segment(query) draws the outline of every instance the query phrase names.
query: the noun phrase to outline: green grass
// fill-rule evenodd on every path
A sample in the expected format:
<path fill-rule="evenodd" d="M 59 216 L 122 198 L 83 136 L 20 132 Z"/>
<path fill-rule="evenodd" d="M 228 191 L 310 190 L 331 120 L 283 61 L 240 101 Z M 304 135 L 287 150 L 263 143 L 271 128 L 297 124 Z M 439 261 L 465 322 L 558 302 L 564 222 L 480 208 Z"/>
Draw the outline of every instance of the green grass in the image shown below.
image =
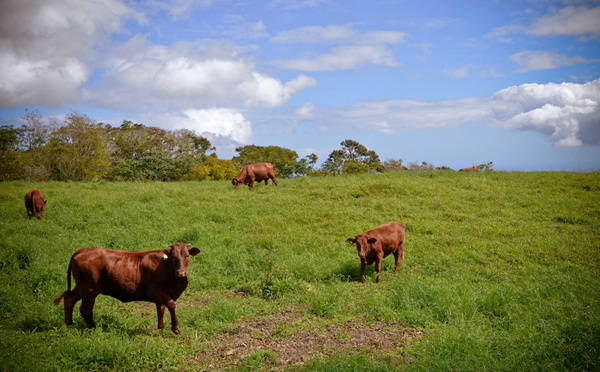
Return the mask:
<path fill-rule="evenodd" d="M 259 321 L 294 306 L 312 326 L 385 323 L 424 331 L 423 339 L 399 345 L 392 353 L 329 353 L 286 368 L 299 371 L 475 370 L 580 371 L 600 370 L 600 173 L 480 173 L 436 172 L 432 173 L 389 173 L 370 176 L 282 179 L 279 188 L 258 184 L 254 190 L 232 187 L 229 182 L 129 183 L 0 183 L 0 370 L 210 370 L 210 345 L 245 321 Z M 63 326 L 63 308 L 51 305 L 55 296 L 66 289 L 66 271 L 70 255 L 79 248 L 91 246 L 132 250 L 162 249 L 180 240 L 201 248 L 201 254 L 190 259 L 190 285 L 177 304 L 182 335 L 157 331 L 154 305 L 141 303 L 124 304 L 101 295 L 94 306 L 97 329 L 88 330 L 76 309 L 72 328 Z M 406 226 L 406 259 L 396 275 L 392 257 L 382 263 L 382 283 L 376 285 L 373 267 L 368 267 L 364 284 L 358 284 L 359 262 L 355 249 L 345 239 L 390 220 L 401 220 Z M 278 350 L 257 350 L 227 368 L 251 370 L 278 368 Z M 29 220 L 24 206 L 24 194 L 33 187 L 42 191 L 48 202 L 44 220 Z M 282 339 L 307 329 L 283 322 L 271 336 Z"/>

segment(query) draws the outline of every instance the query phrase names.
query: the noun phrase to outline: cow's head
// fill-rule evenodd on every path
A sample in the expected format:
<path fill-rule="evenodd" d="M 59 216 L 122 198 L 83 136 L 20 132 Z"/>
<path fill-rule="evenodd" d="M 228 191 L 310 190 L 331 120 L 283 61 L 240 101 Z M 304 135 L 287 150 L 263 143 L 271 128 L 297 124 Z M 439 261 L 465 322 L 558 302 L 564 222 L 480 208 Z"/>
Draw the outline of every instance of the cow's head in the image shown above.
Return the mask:
<path fill-rule="evenodd" d="M 170 246 L 170 249 L 165 249 L 163 252 L 163 259 L 169 263 L 174 271 L 177 277 L 187 277 L 188 273 L 188 264 L 190 255 L 194 256 L 198 254 L 200 251 L 197 247 L 189 248 L 190 244 L 179 242 L 181 243 L 176 243 Z"/>
<path fill-rule="evenodd" d="M 372 250 L 372 245 L 376 243 L 378 239 L 361 234 L 362 235 L 357 235 L 353 238 L 348 238 L 346 241 L 350 244 L 356 244 L 358 254 L 360 259 L 363 264 L 367 264 L 367 257 L 368 253 Z"/>
<path fill-rule="evenodd" d="M 237 178 L 233 178 L 232 181 L 232 185 L 237 187 L 240 183 L 238 179 Z"/>

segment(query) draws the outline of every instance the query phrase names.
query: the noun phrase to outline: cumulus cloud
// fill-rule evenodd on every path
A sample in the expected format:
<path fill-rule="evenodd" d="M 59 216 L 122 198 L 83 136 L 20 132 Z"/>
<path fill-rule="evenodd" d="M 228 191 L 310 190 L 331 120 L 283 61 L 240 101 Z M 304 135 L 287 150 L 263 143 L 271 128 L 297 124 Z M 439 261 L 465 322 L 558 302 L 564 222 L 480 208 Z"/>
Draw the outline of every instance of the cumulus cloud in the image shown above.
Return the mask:
<path fill-rule="evenodd" d="M 259 73 L 252 58 L 240 56 L 235 46 L 208 40 L 193 42 L 180 42 L 170 46 L 157 45 L 146 41 L 146 37 L 138 35 L 120 48 L 105 62 L 105 71 L 103 81 L 99 86 L 85 91 L 86 99 L 99 105 L 120 108 L 124 108 L 134 103 L 141 105 L 159 104 L 166 107 L 181 109 L 191 107 L 232 106 L 236 105 L 274 107 L 285 103 L 297 92 L 316 85 L 316 80 L 302 74 L 286 83 L 278 79 Z"/>
<path fill-rule="evenodd" d="M 529 130 L 540 132 L 550 136 L 554 145 L 561 147 L 577 147 L 583 145 L 597 145 L 600 141 L 600 79 L 584 84 L 565 83 L 561 84 L 527 84 L 511 87 L 500 91 L 492 97 L 495 124 L 508 129 Z"/>
<path fill-rule="evenodd" d="M 245 118 L 240 112 L 234 109 L 224 108 L 211 108 L 207 109 L 187 109 L 180 115 L 171 115 L 170 120 L 175 129 L 187 129 L 194 130 L 196 133 L 210 137 L 227 137 L 239 144 L 247 144 L 252 140 L 253 133 L 250 121 Z"/>
<path fill-rule="evenodd" d="M 95 47 L 101 44 L 109 34 L 122 31 L 122 22 L 127 19 L 135 18 L 141 23 L 146 21 L 144 17 L 118 0 L 95 1 L 59 0 L 50 2 L 42 0 L 5 0 L 0 3 L 0 105 L 7 107 L 15 105 L 32 105 L 43 104 L 58 105 L 74 98 L 79 88 L 91 75 L 92 70 L 88 63 L 96 57 Z"/>
<path fill-rule="evenodd" d="M 559 84 L 527 84 L 506 88 L 489 97 L 473 97 L 434 102 L 414 100 L 364 101 L 339 109 L 314 109 L 314 120 L 321 131 L 333 131 L 344 132 L 350 130 L 391 134 L 409 130 L 453 127 L 470 123 L 491 125 L 511 130 L 521 130 L 534 131 L 548 136 L 553 145 L 559 147 L 575 147 L 587 145 L 593 146 L 600 144 L 600 79 L 584 84 L 567 83 Z M 330 126 L 334 121 L 335 127 Z"/>

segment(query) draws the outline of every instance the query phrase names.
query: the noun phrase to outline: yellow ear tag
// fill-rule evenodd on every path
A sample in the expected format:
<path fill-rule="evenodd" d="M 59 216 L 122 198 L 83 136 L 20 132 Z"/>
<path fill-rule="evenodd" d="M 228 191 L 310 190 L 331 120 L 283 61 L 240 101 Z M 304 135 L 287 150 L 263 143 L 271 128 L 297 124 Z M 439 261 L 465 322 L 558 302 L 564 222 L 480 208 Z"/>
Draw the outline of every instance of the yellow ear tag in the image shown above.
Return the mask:
<path fill-rule="evenodd" d="M 167 254 L 163 254 L 163 260 L 168 260 L 168 255 Z"/>

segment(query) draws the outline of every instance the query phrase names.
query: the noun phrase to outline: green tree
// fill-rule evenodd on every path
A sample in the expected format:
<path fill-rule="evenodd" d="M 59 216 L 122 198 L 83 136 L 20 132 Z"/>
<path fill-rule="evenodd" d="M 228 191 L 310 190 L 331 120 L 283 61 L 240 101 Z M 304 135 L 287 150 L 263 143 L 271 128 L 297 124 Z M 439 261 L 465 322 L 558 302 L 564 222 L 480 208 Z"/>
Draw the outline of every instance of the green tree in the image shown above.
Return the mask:
<path fill-rule="evenodd" d="M 50 147 L 55 179 L 78 181 L 86 180 L 98 180 L 104 177 L 109 169 L 109 156 L 107 146 L 107 129 L 85 115 L 77 113 L 72 113 L 66 116 L 66 124 L 53 132 L 50 141 Z"/>
<path fill-rule="evenodd" d="M 239 171 L 235 166 L 231 160 L 223 160 L 219 159 L 215 156 L 207 156 L 204 163 L 195 167 L 188 173 L 183 176 L 182 180 L 187 181 L 198 180 L 196 181 L 209 180 L 228 180 L 232 179 L 238 175 Z"/>
<path fill-rule="evenodd" d="M 333 150 L 326 161 L 323 165 L 323 169 L 327 172 L 346 173 L 366 172 L 370 170 L 378 170 L 381 166 L 379 157 L 374 150 L 369 150 L 358 142 L 353 140 L 345 140 L 340 143 L 343 148 L 339 149 Z"/>
<path fill-rule="evenodd" d="M 11 125 L 2 125 L 0 128 L 0 179 L 1 181 L 18 179 L 22 177 L 21 164 L 20 165 L 21 156 L 21 152 L 19 148 L 19 139 L 22 135 L 23 130 L 19 128 L 15 128 Z"/>
<path fill-rule="evenodd" d="M 20 146 L 23 151 L 21 161 L 24 177 L 29 181 L 44 181 L 51 177 L 53 167 L 53 158 L 50 152 L 49 143 L 53 133 L 59 128 L 58 122 L 54 117 L 45 122 L 38 110 L 31 111 L 26 108 L 26 114 L 21 118 L 26 122 L 22 127 L 22 137 L 20 141 Z"/>
<path fill-rule="evenodd" d="M 401 159 L 397 160 L 393 159 L 388 159 L 390 160 L 386 160 L 383 164 L 383 171 L 385 172 L 398 171 L 402 171 L 406 168 L 402 166 L 402 161 Z"/>
<path fill-rule="evenodd" d="M 277 176 L 286 177 L 290 177 L 301 173 L 306 174 L 306 169 L 298 159 L 298 155 L 295 151 L 276 146 L 271 146 L 265 147 L 253 145 L 246 145 L 235 149 L 240 154 L 232 159 L 236 167 L 240 169 L 249 164 L 267 162 L 272 163 L 275 169 Z"/>

